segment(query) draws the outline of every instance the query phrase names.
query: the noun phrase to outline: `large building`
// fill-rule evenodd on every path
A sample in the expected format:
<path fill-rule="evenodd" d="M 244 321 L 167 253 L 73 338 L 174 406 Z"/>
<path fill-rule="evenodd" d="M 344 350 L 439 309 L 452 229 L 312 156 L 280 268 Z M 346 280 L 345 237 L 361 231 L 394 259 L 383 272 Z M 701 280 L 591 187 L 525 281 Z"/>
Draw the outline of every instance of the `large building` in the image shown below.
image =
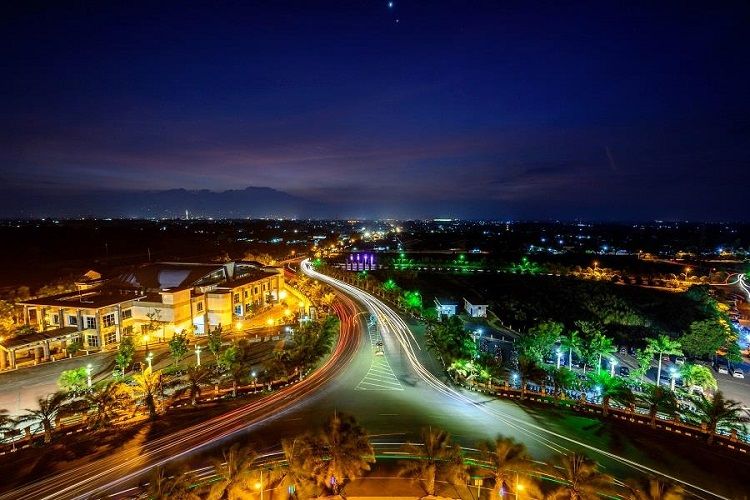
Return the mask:
<path fill-rule="evenodd" d="M 38 362 L 49 360 L 54 355 L 65 355 L 68 343 L 79 341 L 83 349 L 89 351 L 105 349 L 116 346 L 124 336 L 133 336 L 138 344 L 167 341 L 175 332 L 201 336 L 220 326 L 225 330 L 241 328 L 242 321 L 259 311 L 285 298 L 283 271 L 254 262 L 236 261 L 225 263 L 181 263 L 167 262 L 142 265 L 108 280 L 93 272 L 87 273 L 74 292 L 22 301 L 24 323 L 34 328 L 37 333 L 7 340 L 0 345 L 0 369 L 15 368 L 17 352 L 32 356 Z M 295 298 L 294 310 L 304 306 Z"/>

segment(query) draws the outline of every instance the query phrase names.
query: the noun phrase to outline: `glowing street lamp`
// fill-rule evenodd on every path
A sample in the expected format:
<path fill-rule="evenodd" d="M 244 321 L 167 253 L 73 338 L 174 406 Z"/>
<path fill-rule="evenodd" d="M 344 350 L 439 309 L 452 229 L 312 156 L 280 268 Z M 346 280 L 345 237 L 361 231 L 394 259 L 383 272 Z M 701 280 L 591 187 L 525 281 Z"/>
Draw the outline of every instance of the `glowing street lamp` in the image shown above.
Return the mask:
<path fill-rule="evenodd" d="M 254 393 L 257 392 L 257 375 L 255 371 L 254 370 L 251 374 L 251 375 L 253 378 L 253 383 Z"/>
<path fill-rule="evenodd" d="M 669 371 L 670 371 L 670 377 L 671 381 L 670 386 L 672 391 L 676 390 L 675 389 L 676 378 L 679 378 L 679 374 L 674 366 L 672 366 Z"/>
<path fill-rule="evenodd" d="M 200 356 L 201 352 L 201 346 L 197 344 L 196 345 L 195 349 L 196 359 L 196 366 L 201 366 L 201 360 Z"/>
<path fill-rule="evenodd" d="M 562 353 L 560 349 L 558 348 L 556 352 L 557 360 L 556 367 L 559 371 L 561 365 L 561 361 Z"/>
<path fill-rule="evenodd" d="M 610 363 L 611 367 L 610 375 L 613 376 L 615 375 L 615 368 L 618 363 L 616 359 L 613 358 Z"/>
<path fill-rule="evenodd" d="M 148 361 L 148 366 L 150 370 L 152 369 L 152 365 L 153 353 L 149 352 L 147 356 L 146 357 L 147 363 Z"/>
<path fill-rule="evenodd" d="M 93 388 L 92 387 L 92 380 L 91 376 L 92 372 L 92 366 L 93 365 L 89 364 L 86 366 L 87 378 L 87 384 L 89 389 Z"/>

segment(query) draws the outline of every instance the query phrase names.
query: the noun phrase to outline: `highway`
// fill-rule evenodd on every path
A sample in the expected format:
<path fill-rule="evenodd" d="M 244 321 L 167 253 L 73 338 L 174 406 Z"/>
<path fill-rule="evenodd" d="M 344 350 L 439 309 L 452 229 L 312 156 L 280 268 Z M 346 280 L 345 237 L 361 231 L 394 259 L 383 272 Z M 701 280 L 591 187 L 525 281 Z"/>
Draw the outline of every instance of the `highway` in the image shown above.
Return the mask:
<path fill-rule="evenodd" d="M 536 459 L 547 460 L 572 450 L 585 452 L 600 462 L 607 472 L 623 479 L 654 470 L 683 483 L 700 498 L 741 498 L 745 491 L 745 472 L 750 472 L 750 461 L 725 457 L 705 447 L 696 453 L 696 442 L 660 439 L 649 431 L 631 433 L 622 427 L 586 418 L 563 415 L 550 408 L 537 410 L 453 387 L 445 377 L 437 361 L 422 348 L 424 341 L 420 325 L 407 323 L 383 302 L 356 288 L 316 272 L 306 261 L 300 267 L 307 274 L 338 289 L 336 310 L 342 321 L 341 337 L 330 360 L 317 372 L 301 383 L 165 438 L 137 446 L 72 471 L 43 478 L 33 484 L 5 494 L 2 498 L 80 498 L 115 493 L 136 485 L 153 465 L 171 461 L 186 462 L 194 468 L 206 466 L 208 456 L 215 456 L 232 441 L 249 443 L 262 453 L 271 453 L 279 449 L 279 440 L 301 434 L 320 424 L 335 410 L 353 414 L 363 424 L 379 447 L 392 446 L 417 437 L 420 428 L 429 426 L 445 428 L 465 447 L 474 447 L 479 440 L 491 439 L 500 434 L 514 437 L 525 444 Z M 385 356 L 376 355 L 376 342 L 383 340 Z M 367 328 L 370 316 L 375 318 L 377 327 Z"/>

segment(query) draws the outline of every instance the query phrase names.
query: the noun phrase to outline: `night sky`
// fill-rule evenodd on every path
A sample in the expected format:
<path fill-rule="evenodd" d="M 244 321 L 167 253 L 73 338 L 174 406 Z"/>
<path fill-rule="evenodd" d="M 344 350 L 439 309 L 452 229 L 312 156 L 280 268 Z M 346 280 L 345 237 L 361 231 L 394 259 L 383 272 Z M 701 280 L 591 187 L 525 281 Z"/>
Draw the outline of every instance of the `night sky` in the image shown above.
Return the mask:
<path fill-rule="evenodd" d="M 670 219 L 746 219 L 750 170 L 750 8 L 747 2 L 661 2 L 393 1 L 292 2 L 268 0 L 261 2 L 178 3 L 154 8 L 150 2 L 73 2 L 66 6 L 24 2 L 0 15 L 0 97 L 0 183 L 5 187 L 39 196 L 100 190 L 226 189 L 267 186 L 307 200 L 335 205 L 340 216 L 453 216 L 499 218 Z"/>

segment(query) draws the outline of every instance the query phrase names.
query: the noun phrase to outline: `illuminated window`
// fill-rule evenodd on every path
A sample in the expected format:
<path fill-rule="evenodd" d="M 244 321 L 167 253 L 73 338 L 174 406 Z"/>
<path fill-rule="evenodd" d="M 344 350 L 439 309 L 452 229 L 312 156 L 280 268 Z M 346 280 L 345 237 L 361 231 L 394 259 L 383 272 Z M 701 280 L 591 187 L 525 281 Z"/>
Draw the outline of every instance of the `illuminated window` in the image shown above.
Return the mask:
<path fill-rule="evenodd" d="M 115 319 L 115 315 L 114 313 L 110 313 L 103 316 L 102 317 L 102 323 L 103 327 L 110 327 L 115 325 L 116 324 Z"/>

